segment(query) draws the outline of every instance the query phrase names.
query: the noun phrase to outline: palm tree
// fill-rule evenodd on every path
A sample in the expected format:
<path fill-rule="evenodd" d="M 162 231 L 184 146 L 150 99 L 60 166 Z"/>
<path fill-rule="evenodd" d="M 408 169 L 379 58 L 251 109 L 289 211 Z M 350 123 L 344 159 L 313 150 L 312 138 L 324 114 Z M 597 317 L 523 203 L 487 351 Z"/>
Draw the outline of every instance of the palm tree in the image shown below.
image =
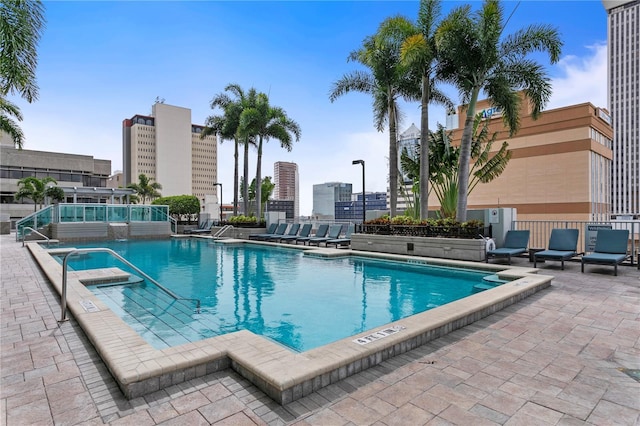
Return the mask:
<path fill-rule="evenodd" d="M 459 183 L 458 166 L 460 154 L 460 147 L 454 147 L 451 143 L 451 132 L 447 132 L 445 128 L 439 124 L 436 132 L 430 133 L 430 155 L 429 160 L 431 173 L 430 178 L 431 189 L 435 192 L 441 207 L 440 212 L 442 217 L 456 217 L 456 213 Z M 487 183 L 492 181 L 502 174 L 511 157 L 511 153 L 508 149 L 508 144 L 505 140 L 498 151 L 492 154 L 491 151 L 498 135 L 497 131 L 489 138 L 489 120 L 483 121 L 481 113 L 476 115 L 473 127 L 473 137 L 470 157 L 474 160 L 469 172 L 469 181 L 468 196 L 479 183 Z M 422 151 L 419 147 L 414 153 L 404 152 L 401 159 L 402 167 L 409 177 L 415 178 L 419 173 L 421 163 L 420 156 Z"/>
<path fill-rule="evenodd" d="M 243 110 L 240 119 L 240 133 L 245 136 L 254 135 L 257 140 L 257 146 L 256 187 L 256 200 L 261 200 L 262 181 L 261 176 L 261 163 L 262 159 L 263 143 L 272 138 L 279 140 L 282 147 L 291 152 L 293 139 L 299 142 L 301 131 L 299 125 L 294 120 L 290 119 L 282 108 L 270 105 L 269 100 L 267 95 L 259 92 L 255 98 L 255 103 L 248 108 Z M 256 202 L 256 216 L 259 220 L 262 215 L 261 206 L 261 202 Z"/>
<path fill-rule="evenodd" d="M 556 29 L 546 25 L 531 25 L 501 39 L 506 23 L 503 18 L 503 8 L 498 0 L 485 0 L 481 10 L 472 15 L 469 5 L 454 9 L 442 23 L 436 33 L 436 45 L 439 53 L 438 74 L 444 79 L 454 84 L 460 92 L 466 105 L 466 116 L 460 147 L 458 200 L 457 205 L 457 219 L 462 222 L 466 220 L 472 136 L 478 98 L 481 90 L 485 91 L 491 104 L 502 109 L 502 119 L 512 135 L 517 132 L 520 122 L 519 112 L 521 101 L 518 91 L 523 91 L 531 107 L 533 119 L 537 118 L 551 96 L 551 85 L 549 77 L 541 65 L 527 56 L 532 52 L 548 52 L 551 64 L 557 62 L 561 52 L 562 42 Z"/>
<path fill-rule="evenodd" d="M 24 0 L 22 1 L 6 1 L 0 2 L 0 130 L 9 134 L 13 140 L 16 147 L 22 148 L 24 136 L 14 119 L 21 121 L 22 116 L 18 107 L 5 99 L 9 93 L 16 93 L 30 103 L 37 99 L 38 91 L 35 74 L 37 62 L 37 46 L 44 24 L 44 8 L 41 0 Z"/>
<path fill-rule="evenodd" d="M 161 184 L 157 182 L 151 182 L 151 178 L 148 177 L 144 174 L 139 174 L 139 183 L 130 183 L 127 187 L 135 190 L 142 204 L 146 204 L 146 200 L 149 199 L 150 201 L 161 196 L 159 190 L 163 189 Z"/>
<path fill-rule="evenodd" d="M 53 177 L 46 177 L 41 179 L 33 176 L 18 179 L 18 190 L 14 195 L 14 199 L 30 198 L 34 203 L 34 213 L 37 209 L 38 204 L 42 205 L 44 198 L 47 193 L 47 184 L 52 183 L 56 184 L 57 182 Z"/>
<path fill-rule="evenodd" d="M 441 0 L 421 0 L 418 13 L 418 19 L 412 35 L 404 40 L 401 50 L 401 60 L 409 67 L 416 68 L 419 72 L 421 83 L 421 141 L 428 141 L 430 136 L 429 125 L 429 103 L 434 102 L 445 105 L 448 109 L 453 109 L 453 102 L 435 87 L 435 63 L 437 59 L 437 53 L 435 43 L 435 35 L 441 10 Z M 420 161 L 418 193 L 423 194 L 429 194 L 429 161 Z M 420 196 L 419 210 L 421 219 L 426 219 L 428 215 L 428 196 Z M 420 159 L 429 159 L 429 143 L 421 143 Z"/>
<path fill-rule="evenodd" d="M 238 158 L 239 152 L 239 136 L 237 132 L 242 105 L 240 101 L 232 101 L 226 93 L 220 93 L 211 100 L 210 105 L 211 109 L 221 108 L 223 111 L 223 115 L 213 116 L 206 117 L 205 126 L 206 126 L 201 135 L 202 139 L 211 135 L 219 135 L 221 144 L 225 140 L 234 140 L 234 186 L 233 215 L 237 217 L 238 211 L 238 204 L 239 166 L 239 162 Z M 228 85 L 225 89 L 225 91 L 231 90 L 232 86 L 238 90 L 243 97 L 242 89 L 236 85 Z"/>
<path fill-rule="evenodd" d="M 401 31 L 390 34 L 384 33 L 381 29 L 388 25 L 387 21 L 383 22 L 375 35 L 365 38 L 362 47 L 349 55 L 348 61 L 358 61 L 367 68 L 369 72 L 357 71 L 346 74 L 333 84 L 329 97 L 332 103 L 339 97 L 352 91 L 370 94 L 373 98 L 373 104 L 374 122 L 377 130 L 383 132 L 387 123 L 389 130 L 389 174 L 390 196 L 390 211 L 392 218 L 396 213 L 398 182 L 398 168 L 397 127 L 400 114 L 397 101 L 401 97 L 408 100 L 417 100 L 419 96 L 419 90 L 408 68 L 400 62 L 400 48 L 408 33 L 402 32 L 408 28 L 400 27 Z"/>

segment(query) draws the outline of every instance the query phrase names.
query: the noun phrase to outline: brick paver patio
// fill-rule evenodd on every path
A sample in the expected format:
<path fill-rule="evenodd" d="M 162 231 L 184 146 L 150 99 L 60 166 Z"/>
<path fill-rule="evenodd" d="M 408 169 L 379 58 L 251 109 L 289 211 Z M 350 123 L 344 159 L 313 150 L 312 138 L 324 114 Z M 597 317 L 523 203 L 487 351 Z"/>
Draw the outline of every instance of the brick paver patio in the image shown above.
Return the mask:
<path fill-rule="evenodd" d="M 94 349 L 74 320 L 58 325 L 60 300 L 21 243 L 16 243 L 14 235 L 0 236 L 2 296 L 0 422 L 9 426 L 35 424 L 191 425 L 208 424 L 230 425 L 279 424 L 320 425 L 450 425 L 490 425 L 591 424 L 640 425 L 640 383 L 631 377 L 640 370 L 640 271 L 627 265 L 619 269 L 619 277 L 613 277 L 612 268 L 588 266 L 586 274 L 580 274 L 580 263 L 568 263 L 564 272 L 554 262 L 539 265 L 544 273 L 556 276 L 551 287 L 494 315 L 285 406 L 279 406 L 234 371 L 228 370 L 186 382 L 141 398 L 126 400 Z M 518 258 L 513 263 L 530 266 L 526 258 Z"/>

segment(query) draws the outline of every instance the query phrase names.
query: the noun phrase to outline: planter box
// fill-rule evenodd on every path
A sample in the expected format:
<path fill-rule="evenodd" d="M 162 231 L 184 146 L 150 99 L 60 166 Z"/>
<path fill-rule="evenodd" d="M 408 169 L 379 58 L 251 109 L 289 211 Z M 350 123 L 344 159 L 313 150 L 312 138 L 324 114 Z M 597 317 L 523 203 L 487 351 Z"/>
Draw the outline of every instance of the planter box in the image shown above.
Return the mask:
<path fill-rule="evenodd" d="M 398 254 L 472 261 L 485 261 L 486 242 L 482 239 L 436 238 L 393 235 L 353 234 L 351 240 L 351 249 L 364 251 L 379 252 Z"/>

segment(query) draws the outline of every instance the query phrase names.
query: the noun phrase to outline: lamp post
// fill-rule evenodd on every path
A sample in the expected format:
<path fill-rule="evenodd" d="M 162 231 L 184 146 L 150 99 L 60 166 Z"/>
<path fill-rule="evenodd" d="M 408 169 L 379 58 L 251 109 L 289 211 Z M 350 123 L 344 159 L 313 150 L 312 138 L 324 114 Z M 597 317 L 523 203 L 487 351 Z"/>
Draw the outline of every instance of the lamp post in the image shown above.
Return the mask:
<path fill-rule="evenodd" d="M 220 186 L 219 200 L 220 202 L 220 223 L 222 223 L 223 219 L 223 208 L 222 203 L 223 205 L 222 196 L 222 183 L 214 183 L 214 186 Z"/>
<path fill-rule="evenodd" d="M 365 190 L 365 164 L 364 160 L 353 160 L 351 165 L 361 164 L 362 166 L 362 203 L 363 207 L 362 218 L 362 227 L 364 227 L 364 223 L 366 220 L 366 211 Z"/>

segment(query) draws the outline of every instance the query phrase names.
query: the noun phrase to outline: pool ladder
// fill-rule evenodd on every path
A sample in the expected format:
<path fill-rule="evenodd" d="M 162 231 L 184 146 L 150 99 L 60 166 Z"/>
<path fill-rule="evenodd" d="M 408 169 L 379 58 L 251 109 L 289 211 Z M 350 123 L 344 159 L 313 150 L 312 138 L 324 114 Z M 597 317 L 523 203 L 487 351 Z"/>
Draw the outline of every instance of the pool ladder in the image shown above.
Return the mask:
<path fill-rule="evenodd" d="M 25 230 L 31 230 L 33 234 L 34 233 L 40 236 L 45 240 L 46 240 L 47 246 L 48 248 L 51 241 L 51 239 L 45 235 L 34 229 L 30 227 L 26 226 L 21 228 L 22 230 L 21 241 L 22 239 L 22 246 L 24 247 L 26 236 L 24 233 Z"/>
<path fill-rule="evenodd" d="M 176 300 L 180 300 L 196 302 L 196 313 L 200 313 L 201 303 L 200 299 L 190 298 L 182 298 L 160 284 L 144 272 L 111 249 L 107 248 L 85 248 L 81 249 L 74 249 L 66 254 L 63 260 L 61 305 L 62 305 L 61 318 L 59 322 L 67 321 L 66 315 L 67 305 L 67 300 L 66 296 L 67 292 L 67 266 L 69 257 L 76 254 L 95 252 L 105 252 L 110 254 L 133 269 L 155 285 L 167 294 Z"/>
<path fill-rule="evenodd" d="M 220 238 L 222 234 L 224 234 L 228 229 L 232 229 L 234 227 L 231 225 L 226 225 L 219 229 L 213 236 L 213 238 Z"/>

